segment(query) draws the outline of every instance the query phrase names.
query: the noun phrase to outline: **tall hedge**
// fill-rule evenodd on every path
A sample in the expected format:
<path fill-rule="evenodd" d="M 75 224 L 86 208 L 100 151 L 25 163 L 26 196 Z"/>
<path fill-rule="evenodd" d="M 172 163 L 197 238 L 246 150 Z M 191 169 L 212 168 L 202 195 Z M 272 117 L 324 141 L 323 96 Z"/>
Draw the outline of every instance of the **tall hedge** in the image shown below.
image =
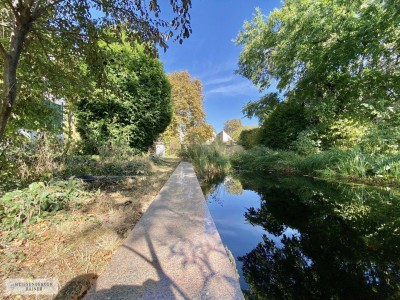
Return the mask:
<path fill-rule="evenodd" d="M 117 139 L 122 140 L 132 148 L 139 151 L 144 151 L 148 149 L 162 132 L 166 129 L 171 120 L 172 111 L 171 104 L 171 88 L 163 69 L 162 63 L 149 52 L 146 47 L 138 43 L 129 43 L 124 39 L 120 42 L 106 45 L 102 45 L 106 58 L 103 62 L 106 82 L 101 88 L 96 89 L 95 93 L 89 98 L 81 99 L 78 104 L 78 123 L 77 128 L 84 142 L 84 149 L 89 153 L 96 153 L 100 147 L 108 144 Z"/>

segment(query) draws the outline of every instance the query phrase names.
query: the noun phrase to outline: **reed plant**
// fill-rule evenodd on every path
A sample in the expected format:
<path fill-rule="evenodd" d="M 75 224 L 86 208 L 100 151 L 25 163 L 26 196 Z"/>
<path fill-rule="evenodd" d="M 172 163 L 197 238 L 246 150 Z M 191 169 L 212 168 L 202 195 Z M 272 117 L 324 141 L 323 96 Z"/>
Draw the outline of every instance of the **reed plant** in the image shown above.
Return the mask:
<path fill-rule="evenodd" d="M 217 177 L 225 176 L 228 172 L 230 167 L 229 158 L 226 153 L 223 145 L 215 144 L 209 145 L 190 145 L 186 147 L 181 151 L 180 156 L 184 159 L 190 161 L 193 165 L 197 175 L 202 180 L 211 181 Z"/>

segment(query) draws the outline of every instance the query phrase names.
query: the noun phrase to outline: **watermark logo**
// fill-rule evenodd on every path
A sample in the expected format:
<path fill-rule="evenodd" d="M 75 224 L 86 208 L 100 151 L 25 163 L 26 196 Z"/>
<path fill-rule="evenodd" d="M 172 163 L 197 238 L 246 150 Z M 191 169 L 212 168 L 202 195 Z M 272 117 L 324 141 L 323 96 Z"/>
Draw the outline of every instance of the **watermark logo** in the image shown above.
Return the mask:
<path fill-rule="evenodd" d="M 54 295 L 58 293 L 58 279 L 54 278 L 32 279 L 25 279 L 22 278 L 18 279 L 6 279 L 5 283 L 6 289 L 6 294 L 9 295 Z"/>

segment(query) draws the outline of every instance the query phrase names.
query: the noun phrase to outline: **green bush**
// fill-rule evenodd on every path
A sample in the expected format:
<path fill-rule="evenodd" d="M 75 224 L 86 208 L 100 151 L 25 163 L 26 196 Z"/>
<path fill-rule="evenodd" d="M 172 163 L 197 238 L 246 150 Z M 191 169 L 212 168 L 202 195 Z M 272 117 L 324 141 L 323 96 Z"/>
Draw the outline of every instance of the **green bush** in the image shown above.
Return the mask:
<path fill-rule="evenodd" d="M 289 149 L 292 142 L 296 140 L 299 133 L 306 129 L 308 124 L 304 114 L 304 108 L 302 104 L 287 102 L 281 102 L 264 122 L 259 133 L 260 143 L 266 147 L 273 149 Z"/>
<path fill-rule="evenodd" d="M 362 125 L 360 122 L 355 121 L 350 118 L 340 118 L 332 123 L 327 134 L 327 139 L 331 145 L 333 145 L 342 149 L 353 149 L 356 145 L 360 143 L 363 137 L 368 131 L 370 128 L 369 124 Z"/>
<path fill-rule="evenodd" d="M 143 44 L 129 42 L 125 32 L 121 32 L 121 41 L 108 44 L 102 42 L 100 46 L 108 59 L 104 63 L 104 72 L 107 76 L 107 86 L 99 86 L 90 97 L 79 99 L 76 114 L 78 120 L 77 129 L 83 139 L 83 149 L 86 154 L 98 154 L 101 146 L 108 146 L 113 139 L 122 140 L 132 148 L 142 152 L 147 150 L 167 127 L 171 120 L 172 115 L 171 98 L 171 87 L 160 61 L 151 54 Z"/>
<path fill-rule="evenodd" d="M 260 128 L 252 128 L 254 129 L 243 130 L 240 134 L 238 143 L 246 149 L 250 149 L 260 144 L 259 136 L 260 132 Z"/>
<path fill-rule="evenodd" d="M 321 141 L 318 136 L 318 132 L 316 130 L 306 129 L 308 130 L 301 131 L 298 135 L 296 140 L 292 142 L 290 148 L 299 153 L 299 154 L 306 155 L 315 154 L 321 151 Z"/>

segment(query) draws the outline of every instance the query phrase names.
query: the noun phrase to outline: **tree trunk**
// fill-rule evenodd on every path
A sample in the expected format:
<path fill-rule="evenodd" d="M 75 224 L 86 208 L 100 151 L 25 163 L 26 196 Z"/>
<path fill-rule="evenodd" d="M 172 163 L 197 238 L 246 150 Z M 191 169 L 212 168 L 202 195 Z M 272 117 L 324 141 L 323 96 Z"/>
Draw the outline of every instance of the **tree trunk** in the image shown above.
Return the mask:
<path fill-rule="evenodd" d="M 0 140 L 2 140 L 4 136 L 7 123 L 11 115 L 12 110 L 15 104 L 17 96 L 17 69 L 24 43 L 32 25 L 31 20 L 23 24 L 18 24 L 15 29 L 11 36 L 9 51 L 7 59 L 3 60 L 4 62 L 3 79 L 3 92 L 1 97 L 0 108 Z"/>
<path fill-rule="evenodd" d="M 14 104 L 16 100 L 16 71 L 18 63 L 10 57 L 8 61 L 4 64 L 3 79 L 3 89 L 4 87 L 2 98 L 0 112 L 0 140 L 4 136 L 6 125 L 11 115 L 12 109 Z"/>

